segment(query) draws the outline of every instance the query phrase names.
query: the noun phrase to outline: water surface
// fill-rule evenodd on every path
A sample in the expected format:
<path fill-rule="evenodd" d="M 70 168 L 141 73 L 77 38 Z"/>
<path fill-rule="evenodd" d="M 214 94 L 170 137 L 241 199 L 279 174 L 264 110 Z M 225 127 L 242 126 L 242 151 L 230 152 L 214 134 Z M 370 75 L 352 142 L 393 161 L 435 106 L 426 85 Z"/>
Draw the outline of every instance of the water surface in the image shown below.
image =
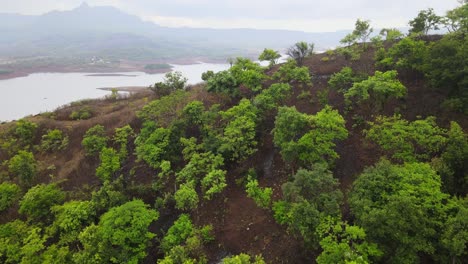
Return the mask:
<path fill-rule="evenodd" d="M 147 86 L 163 80 L 164 74 L 148 74 L 140 72 L 126 72 L 121 76 L 88 76 L 96 73 L 37 73 L 22 77 L 5 80 L 0 80 L 0 121 L 6 121 L 18 119 L 28 115 L 32 115 L 48 111 L 53 111 L 58 107 L 78 100 L 92 98 L 101 98 L 110 92 L 97 89 L 104 87 L 141 86 Z M 173 65 L 173 70 L 182 72 L 183 75 L 188 78 L 190 84 L 201 82 L 201 74 L 207 70 L 211 70 L 215 72 L 230 68 L 228 64 L 219 64 L 199 63 L 201 64 L 183 65 Z"/>

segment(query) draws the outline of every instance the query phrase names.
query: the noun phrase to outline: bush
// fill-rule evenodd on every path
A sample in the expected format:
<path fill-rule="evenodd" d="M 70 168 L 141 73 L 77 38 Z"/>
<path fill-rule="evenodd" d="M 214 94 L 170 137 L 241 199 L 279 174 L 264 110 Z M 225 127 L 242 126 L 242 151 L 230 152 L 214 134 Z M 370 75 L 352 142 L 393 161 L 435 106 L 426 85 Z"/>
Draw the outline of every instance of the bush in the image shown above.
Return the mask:
<path fill-rule="evenodd" d="M 148 165 L 154 169 L 158 169 L 162 161 L 167 159 L 169 153 L 170 141 L 171 130 L 164 128 L 157 128 L 155 122 L 145 122 L 142 129 L 140 133 L 137 137 L 135 141 L 136 148 L 135 149 L 136 154 L 139 160 L 145 161 Z"/>
<path fill-rule="evenodd" d="M 20 202 L 19 213 L 27 215 L 29 219 L 37 221 L 46 219 L 50 217 L 50 210 L 52 206 L 57 205 L 63 203 L 65 196 L 64 192 L 58 187 L 54 184 L 41 184 L 33 187 L 26 193 Z"/>
<path fill-rule="evenodd" d="M 177 91 L 170 94 L 171 95 L 164 96 L 157 100 L 152 101 L 143 107 L 141 111 L 137 112 L 137 116 L 144 121 L 151 121 L 156 122 L 159 126 L 168 127 L 174 120 L 178 119 L 182 115 L 182 111 L 185 106 L 189 102 L 188 93 L 184 91 Z"/>
<path fill-rule="evenodd" d="M 32 153 L 25 151 L 19 151 L 16 155 L 9 160 L 8 165 L 9 172 L 15 176 L 19 178 L 20 183 L 24 186 L 28 186 L 31 182 L 36 174 L 37 170 L 37 164 Z"/>
<path fill-rule="evenodd" d="M 61 150 L 65 149 L 68 145 L 69 140 L 68 136 L 64 136 L 62 131 L 58 129 L 54 129 L 52 130 L 48 130 L 47 134 L 43 135 L 42 137 L 41 146 L 41 150 L 46 152 L 53 151 Z"/>
<path fill-rule="evenodd" d="M 70 114 L 69 118 L 73 120 L 84 120 L 88 119 L 92 117 L 92 112 L 90 107 L 86 106 L 87 107 L 83 107 L 76 111 L 74 111 Z"/>
<path fill-rule="evenodd" d="M 258 181 L 255 179 L 249 179 L 246 185 L 246 188 L 247 196 L 253 199 L 258 206 L 265 209 L 269 209 L 271 205 L 271 197 L 273 192 L 272 188 L 263 188 L 259 187 Z"/>
<path fill-rule="evenodd" d="M 179 209 L 185 210 L 189 210 L 197 208 L 199 199 L 196 191 L 194 188 L 194 184 L 193 182 L 189 182 L 184 184 L 180 185 L 179 189 L 175 192 L 174 197 L 174 198 L 176 202 L 176 208 Z"/>
<path fill-rule="evenodd" d="M 17 120 L 16 125 L 14 130 L 14 134 L 16 138 L 20 143 L 23 147 L 29 147 L 32 143 L 34 139 L 37 128 L 37 124 L 33 123 L 24 119 L 22 119 L 18 121 Z"/>
<path fill-rule="evenodd" d="M 364 80 L 360 82 L 355 82 L 351 88 L 344 93 L 345 98 L 348 104 L 350 103 L 352 98 L 356 98 L 358 102 L 368 101 L 372 105 L 379 110 L 383 110 L 386 102 L 391 98 L 395 98 L 397 99 L 402 98 L 406 96 L 407 90 L 405 86 L 397 79 L 397 71 L 392 71 L 384 72 L 376 71 L 374 76 L 370 76 L 367 80 Z"/>
<path fill-rule="evenodd" d="M 228 95 L 232 97 L 235 97 L 239 95 L 239 84 L 235 77 L 234 76 L 230 71 L 221 71 L 217 73 L 216 73 L 210 78 L 207 81 L 207 83 L 206 88 L 208 92 L 223 93 Z"/>
<path fill-rule="evenodd" d="M 309 68 L 308 68 L 304 66 L 300 67 L 296 66 L 298 65 L 296 61 L 291 59 L 288 60 L 288 61 L 279 68 L 277 72 L 274 73 L 273 78 L 278 79 L 284 82 L 288 83 L 294 81 L 300 83 L 300 84 L 311 85 L 311 77 L 309 73 Z"/>
<path fill-rule="evenodd" d="M 15 184 L 13 183 L 4 182 L 0 184 L 0 213 L 7 209 L 15 203 L 19 198 L 19 197 L 21 191 L 19 187 Z"/>
<path fill-rule="evenodd" d="M 111 208 L 109 211 L 102 215 L 98 225 L 92 224 L 79 234 L 79 239 L 84 248 L 76 255 L 77 263 L 94 263 L 98 259 L 100 263 L 139 263 L 147 254 L 147 248 L 150 242 L 156 235 L 148 231 L 150 224 L 159 218 L 159 213 L 148 208 L 149 206 L 145 204 L 140 200 L 134 200 L 120 206 Z"/>
<path fill-rule="evenodd" d="M 84 136 L 82 141 L 82 145 L 84 149 L 87 156 L 93 156 L 97 155 L 106 145 L 107 143 L 107 138 L 105 134 L 105 130 L 103 126 L 101 125 L 96 125 L 87 130 Z"/>
<path fill-rule="evenodd" d="M 96 170 L 96 176 L 103 182 L 107 181 L 112 180 L 112 176 L 120 169 L 120 165 L 119 156 L 117 152 L 112 148 L 108 148 L 106 147 L 101 150 L 100 157 L 100 164 Z"/>

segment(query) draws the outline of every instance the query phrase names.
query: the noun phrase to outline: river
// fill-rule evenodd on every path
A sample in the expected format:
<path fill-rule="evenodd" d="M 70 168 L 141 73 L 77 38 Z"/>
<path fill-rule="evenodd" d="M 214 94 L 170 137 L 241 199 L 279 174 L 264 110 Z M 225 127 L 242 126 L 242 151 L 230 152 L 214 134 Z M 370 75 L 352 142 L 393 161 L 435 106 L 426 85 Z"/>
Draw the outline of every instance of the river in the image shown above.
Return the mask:
<path fill-rule="evenodd" d="M 138 86 L 147 86 L 163 80 L 164 74 L 148 74 L 141 72 L 126 72 L 119 76 L 95 76 L 95 73 L 37 73 L 22 77 L 4 80 L 0 80 L 0 121 L 7 121 L 19 119 L 26 116 L 54 110 L 58 107 L 78 100 L 92 98 L 100 98 L 110 93 L 96 88 L 109 87 Z M 173 71 L 180 71 L 184 76 L 188 78 L 188 83 L 197 83 L 201 81 L 201 74 L 207 70 L 211 70 L 215 72 L 225 70 L 229 68 L 229 64 L 218 64 L 200 63 L 189 65 L 173 65 Z"/>

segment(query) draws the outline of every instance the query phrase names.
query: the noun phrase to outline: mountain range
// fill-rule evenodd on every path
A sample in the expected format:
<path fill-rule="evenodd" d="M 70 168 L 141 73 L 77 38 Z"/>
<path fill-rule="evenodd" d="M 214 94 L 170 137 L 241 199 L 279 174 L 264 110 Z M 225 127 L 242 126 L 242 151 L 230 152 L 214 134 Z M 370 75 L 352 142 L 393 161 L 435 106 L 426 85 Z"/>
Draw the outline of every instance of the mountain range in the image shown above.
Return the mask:
<path fill-rule="evenodd" d="M 0 14 L 0 79 L 7 79 L 26 75 L 37 72 L 109 72 L 142 71 L 150 73 L 164 72 L 170 70 L 169 64 L 177 64 L 194 63 L 200 61 L 226 63 L 227 59 L 240 56 L 254 58 L 265 48 L 271 48 L 283 53 L 290 46 L 299 41 L 314 42 L 317 51 L 337 46 L 339 42 L 349 31 L 343 31 L 324 33 L 310 33 L 301 31 L 279 30 L 190 28 L 184 27 L 178 28 L 164 27 L 151 22 L 143 21 L 140 17 L 128 14 L 116 8 L 107 6 L 90 6 L 84 3 L 77 8 L 66 11 L 53 11 L 40 15 Z"/>

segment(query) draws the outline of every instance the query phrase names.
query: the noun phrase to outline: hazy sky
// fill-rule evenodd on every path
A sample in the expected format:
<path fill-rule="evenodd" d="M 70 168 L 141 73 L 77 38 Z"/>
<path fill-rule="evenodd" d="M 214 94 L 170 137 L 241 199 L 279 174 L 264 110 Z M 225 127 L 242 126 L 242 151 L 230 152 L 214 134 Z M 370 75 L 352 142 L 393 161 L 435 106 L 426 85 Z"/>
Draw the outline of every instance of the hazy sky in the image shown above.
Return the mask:
<path fill-rule="evenodd" d="M 370 19 L 373 27 L 402 27 L 407 26 L 407 22 L 416 16 L 419 10 L 431 7 L 440 15 L 457 6 L 457 0 L 341 0 L 337 1 L 297 0 L 86 0 L 88 4 L 92 6 L 110 5 L 118 8 L 128 13 L 140 16 L 145 20 L 152 21 L 163 26 L 180 27 L 243 28 L 282 29 L 300 30 L 314 32 L 333 31 L 343 29 L 350 29 L 354 27 L 354 23 L 357 18 Z M 66 10 L 79 6 L 84 0 L 0 0 L 0 13 L 41 14 L 53 10 Z"/>

